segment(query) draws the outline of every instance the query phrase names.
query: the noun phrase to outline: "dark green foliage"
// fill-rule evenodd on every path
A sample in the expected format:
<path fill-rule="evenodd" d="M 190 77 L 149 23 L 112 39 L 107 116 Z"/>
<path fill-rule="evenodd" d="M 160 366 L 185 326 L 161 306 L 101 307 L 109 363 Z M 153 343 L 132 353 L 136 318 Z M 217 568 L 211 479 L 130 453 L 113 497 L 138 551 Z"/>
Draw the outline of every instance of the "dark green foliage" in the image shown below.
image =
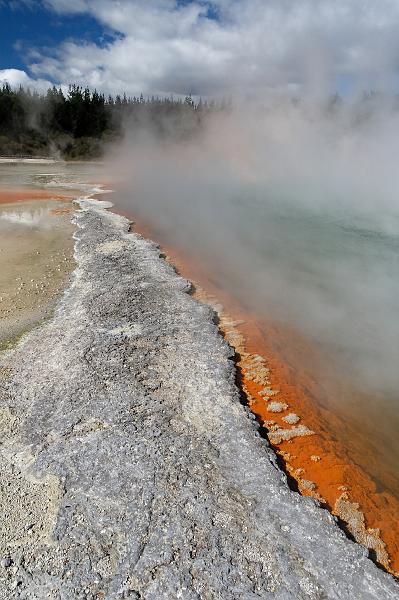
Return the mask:
<path fill-rule="evenodd" d="M 97 158 L 101 156 L 104 143 L 118 139 L 126 129 L 134 134 L 144 128 L 157 135 L 164 136 L 184 137 L 189 136 L 197 130 L 206 114 L 215 109 L 200 101 L 197 105 L 189 94 L 184 100 L 169 98 L 157 98 L 145 99 L 142 94 L 138 97 L 129 98 L 125 95 L 105 98 L 103 94 L 73 84 L 65 97 L 62 90 L 54 86 L 43 95 L 23 89 L 13 90 L 7 83 L 0 87 L 0 155 L 23 156 L 62 156 L 68 159 Z"/>

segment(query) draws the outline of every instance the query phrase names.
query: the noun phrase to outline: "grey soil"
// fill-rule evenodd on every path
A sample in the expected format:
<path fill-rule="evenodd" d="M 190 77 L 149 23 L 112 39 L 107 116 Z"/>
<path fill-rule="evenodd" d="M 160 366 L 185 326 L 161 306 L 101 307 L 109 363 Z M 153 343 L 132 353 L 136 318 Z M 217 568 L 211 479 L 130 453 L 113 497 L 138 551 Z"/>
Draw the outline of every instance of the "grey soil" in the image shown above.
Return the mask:
<path fill-rule="evenodd" d="M 76 253 L 77 266 L 72 283 L 52 320 L 28 334 L 0 363 L 1 484 L 2 488 L 0 598 L 112 599 L 116 598 L 169 599 L 305 599 L 390 600 L 399 597 L 399 586 L 368 559 L 365 550 L 345 538 L 331 515 L 311 501 L 290 491 L 272 453 L 239 401 L 231 350 L 219 334 L 210 308 L 198 303 L 188 293 L 190 286 L 161 258 L 157 246 L 135 234 L 128 234 L 129 221 L 104 210 L 99 203 L 84 201 L 77 216 Z"/>

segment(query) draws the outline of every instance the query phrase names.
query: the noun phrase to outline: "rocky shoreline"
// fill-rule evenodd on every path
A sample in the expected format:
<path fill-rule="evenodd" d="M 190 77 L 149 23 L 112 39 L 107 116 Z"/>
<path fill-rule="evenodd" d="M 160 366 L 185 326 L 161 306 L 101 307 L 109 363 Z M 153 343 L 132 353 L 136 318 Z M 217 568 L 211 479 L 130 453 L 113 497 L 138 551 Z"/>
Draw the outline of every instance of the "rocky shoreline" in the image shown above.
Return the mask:
<path fill-rule="evenodd" d="M 315 501 L 291 492 L 270 448 L 258 433 L 255 423 L 240 403 L 231 349 L 219 334 L 212 310 L 189 296 L 190 285 L 166 263 L 156 245 L 129 231 L 129 220 L 105 210 L 110 204 L 82 199 L 76 217 L 75 274 L 52 320 L 30 333 L 0 360 L 1 500 L 0 553 L 0 598 L 42 599 L 48 597 L 70 599 L 137 598 L 232 599 L 243 598 L 389 600 L 399 597 L 399 584 L 370 561 L 365 550 L 347 539 L 328 512 L 319 508 Z"/>

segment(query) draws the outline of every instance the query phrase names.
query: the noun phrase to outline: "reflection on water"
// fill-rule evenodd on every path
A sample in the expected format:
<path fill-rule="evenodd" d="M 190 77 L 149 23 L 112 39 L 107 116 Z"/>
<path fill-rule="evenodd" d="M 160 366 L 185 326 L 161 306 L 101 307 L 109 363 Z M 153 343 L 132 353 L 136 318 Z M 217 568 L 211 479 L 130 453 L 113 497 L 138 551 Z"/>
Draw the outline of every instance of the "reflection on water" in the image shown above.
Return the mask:
<path fill-rule="evenodd" d="M 12 210 L 3 209 L 0 213 L 0 232 L 7 224 L 18 225 L 33 228 L 33 227 L 40 228 L 50 229 L 61 226 L 60 221 L 54 218 L 54 207 L 48 207 L 46 208 L 41 207 L 37 208 L 32 208 L 28 210 L 23 208 Z M 58 206 L 62 207 L 63 205 L 59 203 Z"/>

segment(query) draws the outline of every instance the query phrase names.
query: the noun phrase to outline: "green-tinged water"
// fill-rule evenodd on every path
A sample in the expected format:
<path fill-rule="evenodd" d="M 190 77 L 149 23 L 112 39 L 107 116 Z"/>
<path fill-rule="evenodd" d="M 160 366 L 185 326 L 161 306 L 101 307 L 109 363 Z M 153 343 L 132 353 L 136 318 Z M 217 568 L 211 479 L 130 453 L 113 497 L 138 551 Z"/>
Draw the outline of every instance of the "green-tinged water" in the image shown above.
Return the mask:
<path fill-rule="evenodd" d="M 320 381 L 327 393 L 319 400 L 340 416 L 358 438 L 353 447 L 354 459 L 370 473 L 381 489 L 387 489 L 399 497 L 399 437 L 399 219 L 393 215 L 366 214 L 361 211 L 331 211 L 310 206 L 290 206 L 262 201 L 250 202 L 247 198 L 236 209 L 240 216 L 233 223 L 239 250 L 245 257 L 240 289 L 260 316 L 287 324 L 310 340 L 321 361 L 310 365 L 306 357 L 297 356 L 297 368 L 307 370 Z M 328 369 L 320 371 L 320 365 L 328 365 Z"/>
<path fill-rule="evenodd" d="M 309 365 L 309 357 L 296 356 L 296 369 L 311 371 L 327 393 L 320 396 L 320 401 L 342 418 L 350 430 L 363 440 L 354 459 L 384 487 L 399 496 L 399 436 L 399 212 L 377 207 L 369 198 L 363 203 L 361 198 L 337 197 L 318 182 L 294 188 L 283 180 L 244 185 L 241 180 L 229 180 L 214 174 L 181 173 L 181 181 L 175 181 L 161 161 L 158 170 L 145 163 L 135 172 L 130 184 L 119 194 L 121 205 L 158 230 L 165 241 L 201 258 L 218 282 L 262 319 L 279 322 L 311 341 L 320 362 Z M 326 372 L 319 370 L 320 364 L 327 365 Z M 158 172 L 159 180 L 151 174 Z"/>

